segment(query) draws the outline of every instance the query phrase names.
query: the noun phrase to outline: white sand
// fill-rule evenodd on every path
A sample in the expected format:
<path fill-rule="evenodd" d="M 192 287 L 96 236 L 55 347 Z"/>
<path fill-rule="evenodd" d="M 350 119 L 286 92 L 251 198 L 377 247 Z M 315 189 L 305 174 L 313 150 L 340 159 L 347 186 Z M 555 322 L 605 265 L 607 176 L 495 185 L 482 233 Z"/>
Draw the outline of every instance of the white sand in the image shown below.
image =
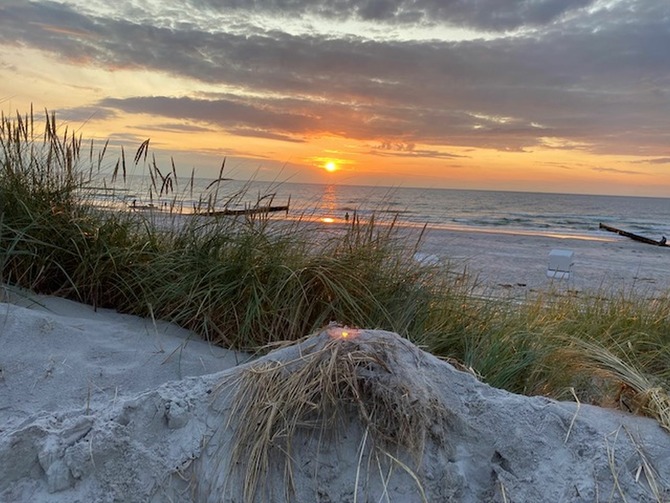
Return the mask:
<path fill-rule="evenodd" d="M 206 344 L 188 331 L 164 322 L 157 323 L 103 309 L 95 311 L 89 306 L 54 297 L 30 296 L 18 292 L 7 295 L 9 303 L 0 304 L 0 366 L 2 370 L 0 385 L 0 432 L 39 412 L 45 413 L 72 408 L 94 408 L 112 403 L 120 397 L 150 389 L 168 381 L 217 372 L 245 361 L 249 357 Z"/>
<path fill-rule="evenodd" d="M 465 270 L 481 279 L 482 290 L 495 296 L 504 292 L 517 296 L 553 288 L 584 294 L 599 292 L 608 294 L 631 293 L 650 297 L 665 296 L 670 290 L 670 247 L 659 247 L 634 241 L 628 238 L 603 231 L 596 241 L 567 237 L 551 237 L 531 235 L 462 231 L 431 230 L 427 233 L 422 250 L 452 264 L 454 271 L 461 272 Z M 574 263 L 570 280 L 552 280 L 546 276 L 549 254 L 554 248 L 574 251 Z"/>
<path fill-rule="evenodd" d="M 0 502 L 191 501 L 241 501 L 232 496 L 240 488 L 225 477 L 230 468 L 222 457 L 235 430 L 226 428 L 231 404 L 226 396 L 213 398 L 212 391 L 222 380 L 237 376 L 248 357 L 204 344 L 180 328 L 85 306 L 59 299 L 0 293 L 0 383 Z M 428 501 L 624 501 L 656 501 L 652 487 L 655 483 L 662 498 L 670 498 L 670 436 L 650 420 L 592 407 L 517 396 L 488 387 L 390 334 L 369 332 L 363 340 L 383 340 L 395 349 L 397 376 L 408 376 L 404 385 L 433 399 L 448 411 L 450 421 L 436 422 L 418 473 Z M 451 232 L 438 238 L 428 235 L 424 251 L 454 258 L 470 258 L 472 270 L 478 268 L 500 289 L 525 291 L 546 286 L 546 258 L 552 247 L 575 250 L 573 288 L 599 287 L 602 282 L 625 287 L 640 285 L 658 292 L 668 284 L 670 251 L 616 237 L 607 243 Z M 318 447 L 306 438 L 296 448 L 295 501 L 352 501 L 356 486 L 359 500 L 385 501 L 377 465 L 371 457 L 370 472 L 358 473 L 361 430 L 353 419 L 335 443 Z M 394 469 L 385 488 L 390 501 L 422 501 L 415 479 L 393 462 Z M 264 361 L 287 361 L 309 351 L 309 343 L 271 353 Z M 268 480 L 279 481 L 283 473 L 272 473 Z M 244 418 L 232 418 L 232 427 Z"/>

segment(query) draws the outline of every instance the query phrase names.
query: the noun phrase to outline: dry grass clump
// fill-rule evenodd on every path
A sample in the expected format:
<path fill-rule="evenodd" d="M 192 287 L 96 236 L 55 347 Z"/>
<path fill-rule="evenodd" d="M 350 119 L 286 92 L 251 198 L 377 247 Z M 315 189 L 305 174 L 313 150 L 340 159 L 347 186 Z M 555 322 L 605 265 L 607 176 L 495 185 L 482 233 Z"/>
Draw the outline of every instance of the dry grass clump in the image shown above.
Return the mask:
<path fill-rule="evenodd" d="M 643 371 L 645 366 L 629 359 L 636 357 L 631 350 L 627 357 L 618 355 L 612 350 L 590 341 L 574 339 L 566 342 L 566 346 L 555 354 L 557 358 L 571 362 L 568 374 L 576 378 L 588 379 L 591 390 L 595 387 L 594 383 L 598 382 L 597 386 L 601 394 L 593 400 L 599 405 L 613 407 L 654 418 L 664 428 L 670 432 L 670 398 L 662 380 Z"/>
<path fill-rule="evenodd" d="M 341 328 L 330 328 L 320 335 L 313 346 L 292 361 L 267 361 L 250 366 L 233 381 L 224 383 L 224 387 L 233 386 L 233 407 L 230 418 L 239 418 L 234 435 L 231 466 L 235 467 L 243 459 L 244 501 L 254 501 L 260 481 L 270 480 L 269 474 L 283 464 L 287 495 L 291 494 L 293 439 L 299 431 L 315 435 L 320 442 L 325 438 L 333 439 L 344 422 L 356 416 L 364 432 L 363 444 L 369 439 L 372 452 L 385 453 L 389 459 L 397 461 L 404 470 L 409 468 L 399 460 L 408 456 L 419 464 L 430 425 L 446 419 L 446 411 L 426 387 L 416 383 L 418 369 L 398 362 L 398 345 L 383 339 L 363 337 L 341 338 Z M 421 489 L 418 477 L 411 471 L 412 476 Z"/>

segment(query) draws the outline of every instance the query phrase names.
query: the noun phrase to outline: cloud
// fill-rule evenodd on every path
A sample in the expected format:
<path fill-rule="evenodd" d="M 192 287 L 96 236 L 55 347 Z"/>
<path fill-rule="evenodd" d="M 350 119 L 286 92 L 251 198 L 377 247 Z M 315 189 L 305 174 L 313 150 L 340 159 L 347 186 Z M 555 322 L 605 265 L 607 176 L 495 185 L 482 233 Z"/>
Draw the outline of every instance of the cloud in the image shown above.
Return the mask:
<path fill-rule="evenodd" d="M 551 22 L 570 12 L 593 4 L 594 0 L 480 0 L 476 1 L 460 0 L 322 0 L 318 1 L 292 0 L 253 0 L 242 2 L 238 0 L 189 0 L 191 8 L 199 9 L 205 7 L 218 10 L 235 9 L 289 17 L 309 15 L 313 17 L 340 20 L 353 19 L 403 25 L 413 25 L 425 23 L 443 23 L 466 26 L 484 30 L 508 30 L 529 25 L 543 25 Z"/>
<path fill-rule="evenodd" d="M 467 156 L 437 150 L 419 149 L 412 143 L 405 143 L 383 142 L 371 149 L 368 153 L 373 155 L 412 158 L 454 159 L 461 158 L 467 158 Z"/>
<path fill-rule="evenodd" d="M 100 102 L 100 106 L 115 108 L 128 113 L 142 113 L 175 118 L 196 120 L 219 126 L 225 129 L 231 128 L 238 131 L 246 131 L 248 135 L 254 129 L 258 135 L 263 131 L 282 131 L 295 134 L 307 133 L 317 127 L 318 119 L 308 114 L 297 113 L 275 106 L 268 99 L 264 102 L 259 100 L 249 101 L 238 99 L 198 100 L 186 97 L 181 98 L 159 97 L 137 97 L 128 99 L 106 98 Z"/>
<path fill-rule="evenodd" d="M 594 171 L 601 172 L 605 172 L 618 174 L 635 175 L 639 175 L 643 173 L 631 170 L 626 170 L 613 168 L 603 167 L 592 167 L 594 168 L 590 168 Z"/>
<path fill-rule="evenodd" d="M 292 137 L 285 135 L 264 130 L 251 129 L 245 128 L 235 128 L 227 130 L 229 133 L 234 135 L 241 136 L 261 138 L 270 139 L 295 143 L 303 143 L 307 140 Z"/>
<path fill-rule="evenodd" d="M 144 135 L 129 133 L 114 133 L 108 136 L 110 145 L 119 146 L 125 146 L 129 144 L 139 148 L 142 143 L 147 139 Z"/>
<path fill-rule="evenodd" d="M 144 130 L 152 131 L 182 132 L 189 132 L 187 133 L 196 132 L 212 132 L 213 129 L 201 126 L 191 124 L 175 123 L 166 123 L 168 124 L 150 125 L 144 125 L 140 127 Z"/>
<path fill-rule="evenodd" d="M 81 106 L 81 107 L 61 109 L 57 111 L 58 119 L 70 122 L 87 122 L 92 120 L 101 121 L 114 118 L 118 116 L 117 111 L 112 109 L 98 106 Z"/>
<path fill-rule="evenodd" d="M 242 1 L 191 0 L 180 19 L 173 18 L 176 2 L 139 3 L 127 1 L 118 3 L 134 16 L 120 17 L 53 2 L 11 2 L 0 5 L 0 43 L 7 47 L 26 46 L 45 51 L 66 62 L 108 69 L 136 69 L 172 75 L 192 82 L 182 96 L 145 96 L 101 99 L 97 105 L 129 113 L 142 113 L 209 124 L 242 134 L 299 142 L 312 135 L 333 135 L 374 142 L 386 141 L 439 146 L 478 147 L 521 152 L 543 145 L 543 137 L 561 138 L 556 148 L 578 148 L 594 152 L 660 156 L 667 152 L 667 118 L 670 114 L 670 62 L 666 54 L 670 43 L 670 3 L 623 0 L 608 3 L 583 0 L 484 0 L 475 2 L 451 0 L 346 0 L 307 2 L 294 0 Z M 281 11 L 286 18 L 310 15 L 317 19 L 359 19 L 400 25 L 459 24 L 490 30 L 519 29 L 521 33 L 461 42 L 325 35 L 316 28 L 303 36 L 236 22 L 229 30 L 225 20 L 229 12 L 246 14 L 257 20 Z M 207 97 L 197 90 L 215 86 L 236 90 Z M 142 15 L 141 5 L 152 5 L 162 10 Z"/>
<path fill-rule="evenodd" d="M 641 164 L 670 164 L 670 157 L 660 157 L 662 158 L 646 159 L 638 161 L 634 161 L 634 163 Z"/>
<path fill-rule="evenodd" d="M 422 158 L 445 159 L 454 159 L 468 157 L 464 156 L 435 150 L 421 149 L 417 149 L 409 152 L 379 151 L 374 150 L 369 153 L 374 155 L 390 157 L 413 158 Z"/>

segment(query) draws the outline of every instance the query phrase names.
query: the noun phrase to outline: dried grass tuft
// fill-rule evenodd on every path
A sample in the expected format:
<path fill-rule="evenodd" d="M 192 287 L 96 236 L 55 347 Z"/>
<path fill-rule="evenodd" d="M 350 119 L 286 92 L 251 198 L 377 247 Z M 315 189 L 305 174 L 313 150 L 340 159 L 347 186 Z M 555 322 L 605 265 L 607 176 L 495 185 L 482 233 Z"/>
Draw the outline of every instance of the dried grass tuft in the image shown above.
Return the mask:
<path fill-rule="evenodd" d="M 397 357 L 398 345 L 381 338 L 336 339 L 322 333 L 308 351 L 292 361 L 265 361 L 249 367 L 233 381 L 224 383 L 225 388 L 233 386 L 233 409 L 229 417 L 236 418 L 231 467 L 244 468 L 244 501 L 254 501 L 260 481 L 269 479 L 269 471 L 282 468 L 273 464 L 277 452 L 283 465 L 287 496 L 292 490 L 292 440 L 299 430 L 317 434 L 319 441 L 335 434 L 346 418 L 357 417 L 374 451 L 394 459 L 390 452 L 411 457 L 419 466 L 430 425 L 446 417 L 446 411 L 425 387 L 417 384 L 417 368 L 408 369 L 406 364 L 400 364 Z"/>
<path fill-rule="evenodd" d="M 663 429 L 670 431 L 670 396 L 664 382 L 659 379 L 644 372 L 644 366 L 629 360 L 635 357 L 633 351 L 627 356 L 615 354 L 612 350 L 588 341 L 573 340 L 571 345 L 561 351 L 561 358 L 569 359 L 572 365 L 571 374 L 575 375 L 580 373 L 597 378 L 608 384 L 610 389 L 614 396 L 602 398 L 600 405 L 613 405 L 635 414 L 642 414 L 655 419 Z"/>

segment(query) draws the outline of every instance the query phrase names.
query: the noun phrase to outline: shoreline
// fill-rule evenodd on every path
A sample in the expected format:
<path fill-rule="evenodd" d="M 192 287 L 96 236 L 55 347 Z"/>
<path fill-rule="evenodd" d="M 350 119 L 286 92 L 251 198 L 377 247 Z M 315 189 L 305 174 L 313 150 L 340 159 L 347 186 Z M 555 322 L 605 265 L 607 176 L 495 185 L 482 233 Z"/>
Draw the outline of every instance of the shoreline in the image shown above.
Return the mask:
<path fill-rule="evenodd" d="M 381 226 L 388 226 L 392 221 L 398 228 L 422 230 L 425 226 L 427 231 L 466 232 L 488 234 L 518 235 L 536 237 L 546 237 L 558 239 L 572 239 L 588 241 L 616 242 L 617 238 L 595 227 L 592 231 L 586 232 L 562 230 L 547 230 L 501 226 L 497 227 L 478 227 L 451 223 L 447 224 L 440 224 L 432 222 L 416 222 L 402 219 L 402 214 L 389 212 L 376 215 L 375 223 Z M 304 213 L 297 216 L 279 217 L 273 217 L 273 220 L 291 222 L 306 222 L 331 226 L 338 225 L 347 225 L 352 222 L 342 217 L 326 217 Z M 361 222 L 367 222 L 370 217 L 366 216 L 361 218 Z"/>

